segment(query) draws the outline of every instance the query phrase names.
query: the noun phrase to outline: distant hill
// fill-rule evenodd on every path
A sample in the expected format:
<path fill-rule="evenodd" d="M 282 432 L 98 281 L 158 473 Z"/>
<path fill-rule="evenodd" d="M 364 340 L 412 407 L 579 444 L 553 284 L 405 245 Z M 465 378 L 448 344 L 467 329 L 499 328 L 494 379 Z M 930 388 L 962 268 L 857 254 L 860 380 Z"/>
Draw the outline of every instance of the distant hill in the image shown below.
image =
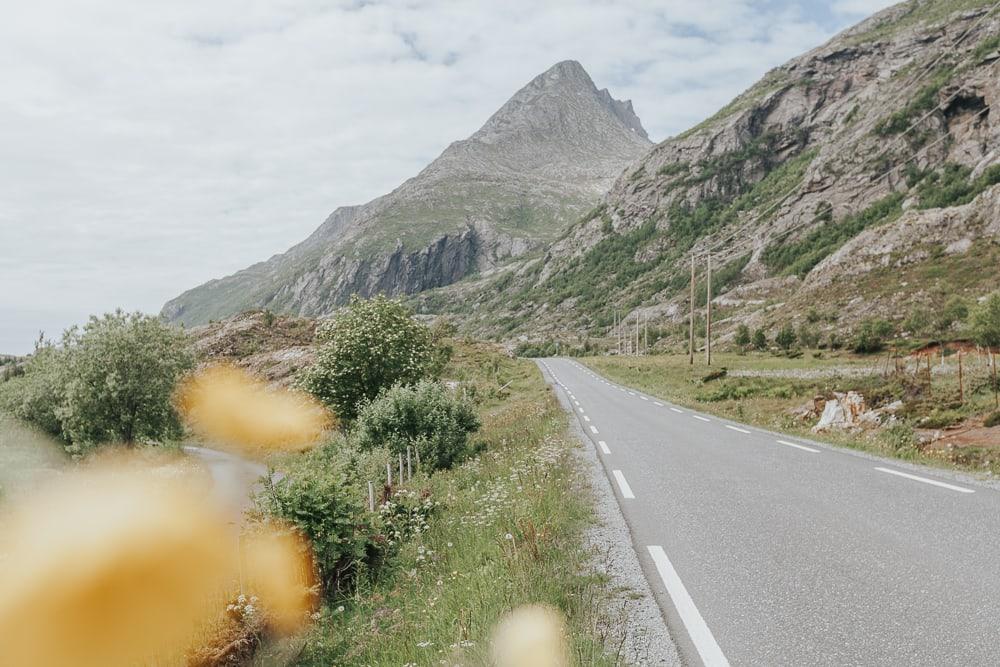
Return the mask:
<path fill-rule="evenodd" d="M 574 61 L 560 62 L 524 86 L 470 138 L 453 143 L 425 169 L 392 192 L 364 205 L 338 208 L 308 239 L 282 254 L 238 272 L 187 291 L 165 305 L 161 314 L 174 323 L 199 324 L 251 308 L 314 316 L 329 313 L 353 294 L 410 294 L 456 282 L 472 274 L 486 274 L 512 258 L 525 256 L 557 238 L 570 224 L 595 205 L 621 170 L 652 147 L 631 103 L 614 100 L 607 90 L 598 90 L 582 66 Z"/>
<path fill-rule="evenodd" d="M 699 276 L 704 274 L 706 252 L 712 251 L 719 330 L 724 335 L 740 323 L 772 330 L 787 323 L 814 325 L 823 335 L 849 329 L 866 317 L 888 318 L 900 325 L 915 309 L 934 316 L 954 294 L 972 300 L 1000 286 L 1000 112 L 1000 29 L 1000 15 L 990 0 L 911 1 L 889 8 L 775 70 L 699 126 L 659 144 L 624 170 L 597 208 L 570 227 L 539 256 L 512 264 L 503 272 L 421 295 L 414 301 L 422 311 L 460 313 L 469 331 L 503 338 L 607 334 L 616 310 L 646 313 L 667 332 L 683 340 L 691 257 L 697 257 Z"/>

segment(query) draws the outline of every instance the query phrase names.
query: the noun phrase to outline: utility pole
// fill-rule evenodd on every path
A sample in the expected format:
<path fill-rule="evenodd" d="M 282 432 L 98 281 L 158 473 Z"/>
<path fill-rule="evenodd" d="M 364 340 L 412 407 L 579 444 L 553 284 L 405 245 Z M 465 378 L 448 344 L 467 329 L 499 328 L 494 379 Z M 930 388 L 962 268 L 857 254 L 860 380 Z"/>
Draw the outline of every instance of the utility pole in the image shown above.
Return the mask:
<path fill-rule="evenodd" d="M 959 349 L 958 354 L 958 373 L 959 395 L 959 402 L 964 404 L 964 394 L 963 371 L 962 357 L 963 353 L 961 349 Z"/>
<path fill-rule="evenodd" d="M 693 365 L 694 359 L 694 327 L 695 305 L 695 259 L 692 254 L 691 263 L 690 303 L 689 324 L 689 364 Z"/>
<path fill-rule="evenodd" d="M 712 291 L 712 275 L 711 254 L 709 253 L 707 259 L 707 282 L 706 305 L 706 357 L 707 365 L 711 366 L 711 313 Z"/>
<path fill-rule="evenodd" d="M 637 357 L 639 354 L 639 346 L 640 338 L 639 340 L 640 319 L 638 311 L 636 314 L 635 337 L 635 344 L 634 353 Z"/>
<path fill-rule="evenodd" d="M 643 346 L 646 354 L 648 354 L 649 345 L 648 342 L 648 313 L 644 313 L 644 331 L 643 335 L 644 337 Z"/>

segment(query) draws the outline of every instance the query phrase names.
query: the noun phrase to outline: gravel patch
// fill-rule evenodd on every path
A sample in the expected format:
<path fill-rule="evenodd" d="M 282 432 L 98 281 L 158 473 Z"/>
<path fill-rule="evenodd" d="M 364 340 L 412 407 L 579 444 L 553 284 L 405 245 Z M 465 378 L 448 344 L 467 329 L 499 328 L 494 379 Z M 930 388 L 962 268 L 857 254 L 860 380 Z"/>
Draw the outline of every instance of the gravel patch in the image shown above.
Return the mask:
<path fill-rule="evenodd" d="M 600 601 L 603 623 L 597 630 L 604 638 L 604 644 L 609 653 L 616 654 L 621 662 L 628 665 L 682 665 L 677 649 L 641 567 L 632 543 L 631 534 L 610 483 L 590 438 L 585 435 L 578 420 L 571 419 L 570 432 L 581 444 L 577 451 L 585 481 L 592 491 L 596 521 L 585 536 L 585 546 L 592 554 L 591 563 L 595 571 L 608 577 L 605 599 Z M 571 414 L 572 409 L 563 393 L 553 387 L 560 404 Z M 548 381 L 549 375 L 540 368 Z"/>

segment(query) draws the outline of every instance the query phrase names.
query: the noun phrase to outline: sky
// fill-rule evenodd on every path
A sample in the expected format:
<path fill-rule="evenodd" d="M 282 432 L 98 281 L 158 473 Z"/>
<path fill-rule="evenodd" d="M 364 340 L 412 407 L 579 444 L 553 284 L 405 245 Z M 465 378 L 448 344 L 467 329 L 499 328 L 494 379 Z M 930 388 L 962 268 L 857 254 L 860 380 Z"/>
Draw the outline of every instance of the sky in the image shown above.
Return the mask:
<path fill-rule="evenodd" d="M 775 66 L 811 48 L 891 2 L 880 0 L 642 0 L 544 1 L 366 0 L 34 0 L 5 7 L 0 36 L 0 353 L 27 354 L 41 331 L 54 338 L 69 326 L 118 307 L 154 313 L 170 298 L 191 287 L 265 259 L 304 239 L 337 206 L 363 203 L 391 190 L 435 158 L 450 142 L 469 136 L 522 85 L 561 59 L 580 60 L 596 83 L 620 99 L 631 99 L 651 138 L 657 142 L 700 122 Z"/>

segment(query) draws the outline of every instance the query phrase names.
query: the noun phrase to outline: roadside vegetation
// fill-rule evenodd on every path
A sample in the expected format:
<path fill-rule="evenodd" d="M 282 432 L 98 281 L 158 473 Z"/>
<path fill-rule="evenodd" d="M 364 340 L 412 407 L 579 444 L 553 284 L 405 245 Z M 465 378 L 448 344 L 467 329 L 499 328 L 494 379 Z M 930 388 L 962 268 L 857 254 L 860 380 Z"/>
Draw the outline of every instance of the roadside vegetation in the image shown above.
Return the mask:
<path fill-rule="evenodd" d="M 558 611 L 567 628 L 568 649 L 578 665 L 621 665 L 599 629 L 611 627 L 599 609 L 608 592 L 582 540 L 593 519 L 589 486 L 576 451 L 579 444 L 567 434 L 567 418 L 533 362 L 508 356 L 496 346 L 452 339 L 450 327 L 418 324 L 397 300 L 355 300 L 318 330 L 316 362 L 295 381 L 330 408 L 340 429 L 328 433 L 320 445 L 303 453 L 274 452 L 264 457 L 273 474 L 263 478 L 247 517 L 249 531 L 275 526 L 301 534 L 312 553 L 313 571 L 286 573 L 302 586 L 313 585 L 312 623 L 306 633 L 288 637 L 271 624 L 269 612 L 250 595 L 218 600 L 220 621 L 202 634 L 186 660 L 193 665 L 250 664 L 254 656 L 303 665 L 436 664 L 440 661 L 486 664 L 490 659 L 492 633 L 505 616 L 522 605 L 541 604 Z M 151 446 L 183 440 L 189 396 L 181 391 L 197 361 L 187 337 L 153 318 L 120 312 L 93 319 L 82 329 L 68 331 L 58 344 L 46 342 L 0 385 L 5 433 L 34 433 L 47 442 L 4 453 L 16 465 L 60 467 L 74 459 L 86 459 L 102 446 Z"/>
<path fill-rule="evenodd" d="M 787 325 L 771 337 L 765 331 L 739 327 L 728 351 L 714 354 L 712 367 L 707 367 L 700 352 L 692 366 L 686 354 L 655 354 L 647 356 L 591 356 L 584 361 L 595 370 L 620 383 L 631 385 L 676 403 L 767 428 L 890 456 L 1000 475 L 1000 434 L 988 430 L 1000 423 L 1000 392 L 990 353 L 1000 347 L 1000 293 L 994 293 L 971 307 L 955 301 L 940 313 L 915 311 L 905 325 L 936 336 L 928 341 L 898 339 L 900 330 L 886 319 L 865 320 L 837 346 L 817 349 L 818 336 L 804 324 L 798 331 Z M 851 391 L 860 393 L 871 410 L 892 410 L 881 415 L 883 425 L 812 433 L 820 413 L 813 406 Z"/>
<path fill-rule="evenodd" d="M 545 604 L 562 611 L 570 627 L 571 649 L 580 664 L 615 664 L 592 631 L 598 613 L 591 604 L 602 595 L 601 580 L 588 571 L 581 536 L 591 520 L 589 497 L 577 470 L 573 441 L 565 435 L 566 418 L 533 362 L 511 358 L 489 345 L 442 339 L 448 328 L 433 330 L 415 322 L 399 303 L 378 297 L 370 301 L 356 300 L 319 330 L 317 362 L 304 376 L 301 383 L 343 415 L 345 428 L 320 447 L 304 454 L 278 457 L 271 464 L 282 473 L 280 480 L 268 483 L 256 499 L 257 518 L 287 520 L 309 538 L 315 552 L 320 585 L 320 604 L 298 660 L 303 665 L 486 663 L 490 648 L 490 633 L 504 615 L 522 604 Z"/>

